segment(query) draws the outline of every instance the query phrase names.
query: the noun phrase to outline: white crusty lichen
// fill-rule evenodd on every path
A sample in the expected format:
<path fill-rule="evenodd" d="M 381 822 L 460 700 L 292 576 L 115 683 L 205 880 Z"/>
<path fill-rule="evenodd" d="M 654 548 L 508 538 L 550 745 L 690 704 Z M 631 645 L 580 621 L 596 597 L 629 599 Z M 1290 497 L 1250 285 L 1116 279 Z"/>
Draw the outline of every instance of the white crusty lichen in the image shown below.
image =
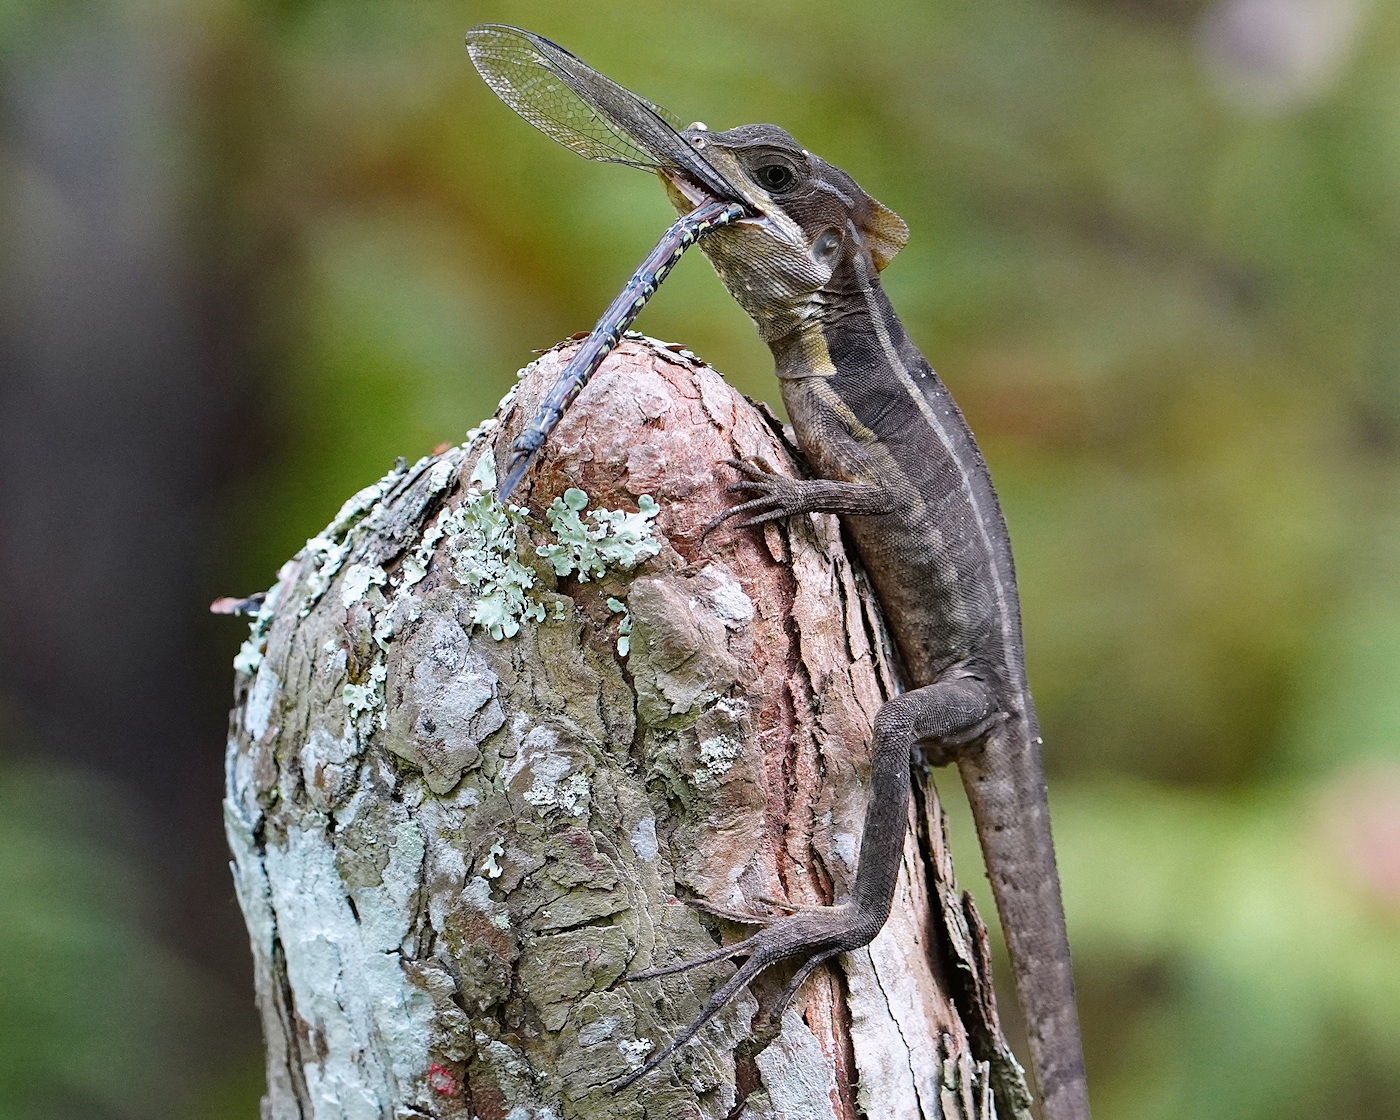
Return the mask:
<path fill-rule="evenodd" d="M 388 474 L 375 483 L 359 491 L 346 502 L 333 520 L 316 536 L 308 540 L 301 554 L 311 560 L 312 566 L 304 581 L 304 596 L 298 613 L 304 618 L 327 589 L 350 553 L 353 543 L 350 531 L 360 522 L 371 519 L 385 496 L 408 474 L 409 468 L 406 460 L 400 457 Z"/>
<path fill-rule="evenodd" d="M 699 747 L 700 769 L 696 774 L 697 784 L 716 784 L 729 771 L 742 753 L 743 745 L 741 741 L 724 737 L 712 737 L 701 741 Z"/>
<path fill-rule="evenodd" d="M 404 624 L 418 617 L 418 599 L 405 593 L 423 580 L 438 550 L 444 551 L 451 575 L 473 593 L 471 621 L 498 641 L 516 635 L 525 622 L 567 617 L 567 600 L 545 601 L 537 590 L 538 573 L 520 560 L 517 544 L 526 511 L 497 502 L 495 460 L 488 446 L 479 453 L 462 503 L 438 513 L 392 577 L 379 562 L 348 562 L 356 543 L 387 517 L 386 499 L 411 472 L 416 476 L 425 471 L 428 494 L 437 494 L 452 484 L 464 456 L 500 423 L 490 419 L 472 433 L 468 443 L 431 464 L 425 458 L 410 468 L 401 458 L 386 476 L 352 496 L 322 532 L 311 538 L 297 559 L 304 561 L 296 609 L 305 618 L 338 577 L 339 602 L 347 611 L 360 605 L 368 612 L 377 654 L 362 680 L 342 686 L 340 695 L 353 725 L 371 715 L 374 727 L 385 727 L 386 651 Z M 649 495 L 641 496 L 637 512 L 603 509 L 587 510 L 587 494 L 571 488 L 546 513 L 553 539 L 535 549 L 560 577 L 574 575 L 581 581 L 600 578 L 610 568 L 629 570 L 661 549 L 650 528 L 660 509 Z M 235 660 L 236 670 L 255 675 L 261 664 L 274 612 L 274 596 L 269 592 L 253 620 L 248 637 Z M 631 617 L 621 600 L 609 599 L 609 606 L 620 615 L 618 650 L 623 657 L 629 652 Z M 586 777 L 584 788 L 557 791 L 569 803 L 568 810 L 587 798 Z"/>
<path fill-rule="evenodd" d="M 568 760 L 559 755 L 550 755 L 536 765 L 536 774 L 530 789 L 523 794 L 523 799 L 543 814 L 554 808 L 574 816 L 584 816 L 588 815 L 591 784 L 587 775 L 577 771 L 562 779 L 560 770 L 568 767 Z"/>
<path fill-rule="evenodd" d="M 631 1069 L 640 1068 L 647 1056 L 654 1048 L 654 1041 L 649 1038 L 640 1038 L 633 1040 L 622 1040 L 617 1043 L 617 1049 Z"/>
<path fill-rule="evenodd" d="M 436 550 L 437 543 L 445 533 L 444 523 L 453 512 L 444 508 L 432 523 L 425 529 L 417 547 L 404 560 L 400 570 L 400 586 L 406 589 L 420 582 L 426 577 L 429 565 Z"/>
<path fill-rule="evenodd" d="M 743 701 L 720 698 L 710 710 L 710 724 L 718 732 L 702 738 L 699 744 L 699 765 L 693 777 L 698 786 L 717 786 L 743 754 L 747 740 L 742 728 L 742 722 L 747 713 L 747 706 Z"/>
<path fill-rule="evenodd" d="M 385 724 L 384 703 L 385 699 L 384 684 L 387 677 L 387 665 L 381 655 L 372 665 L 363 684 L 346 684 L 341 691 L 341 699 L 349 711 L 351 722 L 357 721 L 362 714 L 373 713 L 377 725 L 382 728 Z"/>
<path fill-rule="evenodd" d="M 430 469 L 428 456 L 421 458 L 411 468 L 401 456 L 386 475 L 350 498 L 326 527 L 308 541 L 299 556 L 311 560 L 310 570 L 303 580 L 303 597 L 298 611 L 301 617 L 306 616 L 335 579 L 353 549 L 356 537 L 371 532 L 379 525 L 385 509 L 384 500 L 408 477 L 428 469 L 427 488 L 430 495 L 439 493 L 450 485 L 461 462 L 463 449 L 455 449 L 442 456 Z M 357 594 L 346 588 L 343 592 L 348 606 L 371 585 L 383 586 L 383 578 L 371 578 L 369 583 L 354 584 Z M 369 566 L 368 574 L 373 575 L 374 566 Z M 364 580 L 364 573 L 355 579 Z"/>
<path fill-rule="evenodd" d="M 249 635 L 241 645 L 233 663 L 235 671 L 251 675 L 257 672 L 262 662 L 274 612 L 274 603 L 276 586 L 265 594 L 250 622 Z"/>
<path fill-rule="evenodd" d="M 324 1045 L 298 1067 L 306 1079 L 308 1099 L 319 1103 L 335 1102 L 329 1114 L 346 1118 L 377 1118 L 383 1115 L 382 1102 L 396 1099 L 399 1087 L 416 1079 L 432 1042 L 433 998 L 410 977 L 397 950 L 412 909 L 402 891 L 417 879 L 422 846 L 409 835 L 416 826 L 391 830 L 394 843 L 383 846 L 390 861 L 382 888 L 360 888 L 354 908 L 350 905 L 348 888 L 322 823 L 309 828 L 290 824 L 277 843 L 266 843 L 260 850 L 271 911 L 282 939 L 286 984 L 296 995 L 296 1014 Z M 395 1008 L 392 1028 L 373 1034 L 374 1044 L 363 1044 L 365 1024 L 382 1024 L 382 1009 Z M 362 923 L 370 910 L 388 911 Z"/>

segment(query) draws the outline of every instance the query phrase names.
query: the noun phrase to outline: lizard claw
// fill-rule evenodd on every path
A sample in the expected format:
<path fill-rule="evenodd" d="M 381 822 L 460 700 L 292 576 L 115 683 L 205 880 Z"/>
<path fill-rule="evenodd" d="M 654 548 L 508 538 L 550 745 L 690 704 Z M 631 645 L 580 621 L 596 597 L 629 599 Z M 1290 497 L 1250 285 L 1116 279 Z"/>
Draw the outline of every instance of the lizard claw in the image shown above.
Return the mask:
<path fill-rule="evenodd" d="M 747 476 L 751 479 L 760 481 L 773 475 L 771 470 L 754 460 L 749 459 L 729 458 L 720 461 L 724 464 Z"/>
<path fill-rule="evenodd" d="M 698 1016 L 668 1044 L 656 1052 L 638 1069 L 613 1083 L 610 1090 L 615 1094 L 623 1091 L 657 1068 L 687 1043 L 751 981 L 765 969 L 785 954 L 769 946 L 753 946 L 757 938 L 751 938 L 727 949 L 675 967 L 638 974 L 627 979 L 639 979 L 674 973 L 701 963 L 742 952 L 751 952 L 749 959 L 735 971 L 734 975 L 711 996 Z"/>
<path fill-rule="evenodd" d="M 703 955 L 673 965 L 645 970 L 624 976 L 622 981 L 628 983 L 659 978 L 684 972 L 700 966 L 739 956 L 754 953 L 756 937 L 752 937 L 728 946 L 724 946 Z"/>
<path fill-rule="evenodd" d="M 705 525 L 699 537 L 702 541 L 718 526 L 735 517 L 741 518 L 735 528 L 751 528 L 790 516 L 794 512 L 795 488 L 793 481 L 777 474 L 753 461 L 740 459 L 728 459 L 722 461 L 745 477 L 725 487 L 727 493 L 756 495 L 729 508 Z"/>
<path fill-rule="evenodd" d="M 706 1002 L 701 1011 L 673 1040 L 647 1060 L 640 1068 L 615 1082 L 611 1088 L 614 1093 L 621 1092 L 658 1067 L 695 1036 L 701 1028 L 723 1010 L 755 977 L 783 958 L 807 956 L 765 1020 L 776 1023 L 801 986 L 818 966 L 837 954 L 870 942 L 878 928 L 865 921 L 848 906 L 815 908 L 810 911 L 787 916 L 745 940 L 678 964 L 626 976 L 625 981 L 652 979 L 682 972 L 691 968 L 735 956 L 748 956 L 732 975 Z"/>

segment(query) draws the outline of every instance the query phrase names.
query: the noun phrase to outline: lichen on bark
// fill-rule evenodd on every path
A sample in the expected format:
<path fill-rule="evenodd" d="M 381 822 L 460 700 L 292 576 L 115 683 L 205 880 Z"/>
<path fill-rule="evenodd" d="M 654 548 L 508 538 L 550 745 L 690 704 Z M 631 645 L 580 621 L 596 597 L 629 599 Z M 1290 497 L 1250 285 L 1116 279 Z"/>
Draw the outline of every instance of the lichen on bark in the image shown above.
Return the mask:
<path fill-rule="evenodd" d="M 794 468 L 777 424 L 692 357 L 635 337 L 613 354 L 556 432 L 523 495 L 528 512 L 511 515 L 493 499 L 496 464 L 568 356 L 569 346 L 544 354 L 492 419 L 461 445 L 367 486 L 280 574 L 239 657 L 224 809 L 238 895 L 248 923 L 269 1057 L 264 1117 L 528 1120 L 989 1116 L 1016 1076 L 994 1018 L 981 925 L 953 884 L 932 789 L 920 797 L 892 919 L 874 943 L 816 974 L 766 1046 L 751 1039 L 756 1010 L 787 977 L 764 977 L 669 1063 L 620 1095 L 610 1085 L 678 1033 L 733 967 L 723 962 L 657 981 L 626 983 L 626 973 L 699 955 L 745 930 L 684 904 L 691 898 L 732 910 L 763 912 L 769 898 L 800 907 L 840 898 L 855 868 L 873 714 L 897 685 L 863 578 L 845 557 L 836 520 L 820 515 L 761 530 L 700 532 L 726 506 L 719 461 L 748 456 L 784 472 Z"/>

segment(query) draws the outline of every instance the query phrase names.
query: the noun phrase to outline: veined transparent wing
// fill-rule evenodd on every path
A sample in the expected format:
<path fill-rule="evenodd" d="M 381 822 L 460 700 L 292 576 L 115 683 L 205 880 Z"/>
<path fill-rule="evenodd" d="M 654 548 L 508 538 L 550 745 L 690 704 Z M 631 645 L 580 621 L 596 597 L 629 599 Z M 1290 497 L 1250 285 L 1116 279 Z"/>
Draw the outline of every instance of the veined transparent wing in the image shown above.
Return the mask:
<path fill-rule="evenodd" d="M 483 24 L 467 33 L 467 47 L 475 67 L 492 90 L 523 118 L 552 139 L 588 159 L 622 164 L 649 170 L 673 169 L 682 171 L 720 198 L 741 201 L 743 196 L 680 135 L 681 121 L 663 108 L 631 92 L 585 64 L 566 49 L 541 36 L 507 25 Z"/>

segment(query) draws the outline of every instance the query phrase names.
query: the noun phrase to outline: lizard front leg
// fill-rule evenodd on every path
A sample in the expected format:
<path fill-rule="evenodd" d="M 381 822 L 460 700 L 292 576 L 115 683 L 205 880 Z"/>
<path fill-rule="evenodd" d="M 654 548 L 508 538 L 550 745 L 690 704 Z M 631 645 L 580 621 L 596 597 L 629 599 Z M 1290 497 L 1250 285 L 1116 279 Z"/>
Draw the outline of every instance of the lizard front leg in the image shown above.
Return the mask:
<path fill-rule="evenodd" d="M 864 822 L 855 876 L 847 903 L 816 908 L 782 918 L 746 940 L 681 963 L 648 970 L 627 977 L 631 981 L 654 979 L 734 956 L 747 958 L 734 975 L 711 996 L 698 1016 L 638 1070 L 615 1084 L 615 1092 L 624 1089 L 668 1059 L 758 975 L 776 962 L 800 956 L 804 961 L 768 1016 L 776 1023 L 802 983 L 820 964 L 836 954 L 868 944 L 879 932 L 889 915 L 903 854 L 908 818 L 911 750 L 920 739 L 946 740 L 983 723 L 993 714 L 990 690 L 974 676 L 955 676 L 892 698 L 877 712 L 872 743 L 871 794 Z"/>
<path fill-rule="evenodd" d="M 751 461 L 730 458 L 724 462 L 742 474 L 741 480 L 726 487 L 728 493 L 748 496 L 746 500 L 728 509 L 705 527 L 705 534 L 732 518 L 739 517 L 738 528 L 750 527 L 804 513 L 824 512 L 842 515 L 869 516 L 890 513 L 909 501 L 897 485 L 879 486 L 866 482 L 848 482 L 819 479 L 799 480 L 776 474 Z"/>

